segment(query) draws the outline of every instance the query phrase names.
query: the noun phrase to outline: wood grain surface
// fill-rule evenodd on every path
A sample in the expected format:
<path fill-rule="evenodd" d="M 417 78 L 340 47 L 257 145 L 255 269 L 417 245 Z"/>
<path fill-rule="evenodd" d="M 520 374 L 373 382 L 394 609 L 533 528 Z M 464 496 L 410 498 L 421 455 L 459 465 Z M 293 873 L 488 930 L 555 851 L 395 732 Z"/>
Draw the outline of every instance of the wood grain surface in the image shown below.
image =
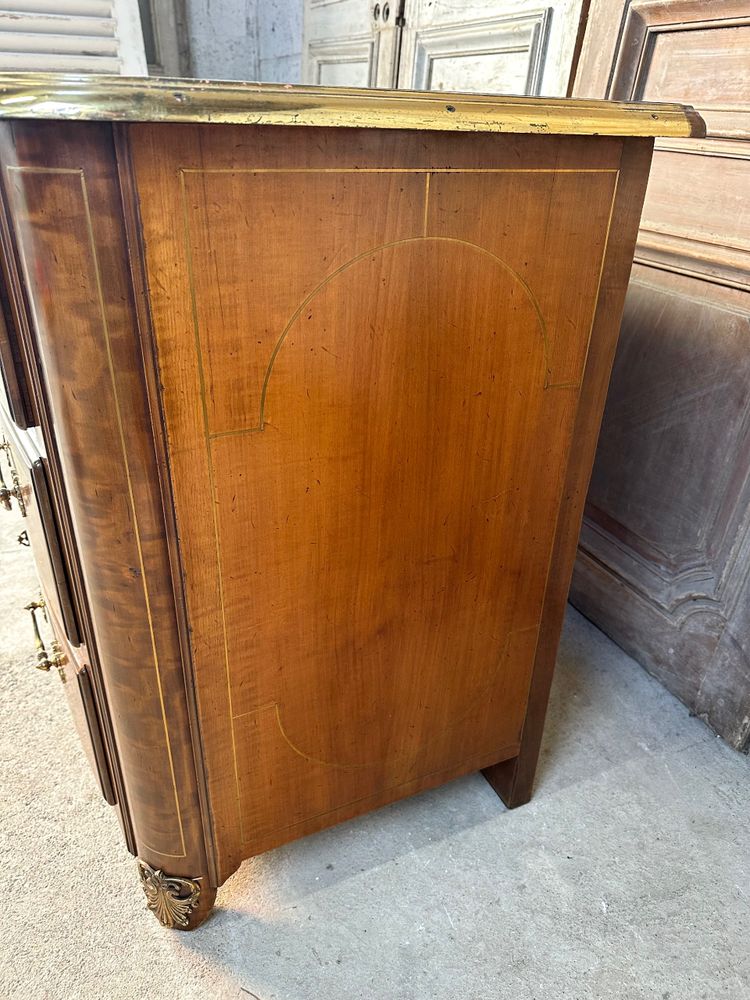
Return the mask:
<path fill-rule="evenodd" d="M 19 123 L 2 134 L 3 188 L 31 315 L 40 382 L 40 410 L 46 414 L 45 442 L 64 478 L 64 500 L 55 497 L 59 509 L 70 512 L 86 599 L 78 602 L 93 681 L 101 670 L 100 702 L 111 718 L 113 740 L 110 747 L 118 798 L 140 857 L 157 866 L 185 867 L 192 876 L 206 873 L 206 857 L 175 612 L 152 430 L 146 397 L 111 126 L 88 123 L 71 131 L 57 122 Z"/>
<path fill-rule="evenodd" d="M 156 125 L 129 126 L 170 458 L 218 871 L 223 878 L 246 856 L 452 775 L 518 757 L 548 588 L 556 589 L 555 624 L 545 637 L 544 656 L 554 655 L 573 551 L 570 543 L 550 579 L 557 537 L 580 517 L 579 507 L 560 517 L 576 418 L 616 199 L 623 144 L 620 140 L 465 136 L 460 144 L 442 135 L 173 126 L 169 145 Z M 609 309 L 589 421 L 595 426 L 618 317 Z M 624 227 L 609 283 L 624 291 L 636 224 Z M 588 430 L 574 467 L 587 479 L 594 439 Z M 616 222 L 639 211 L 638 190 L 633 189 Z"/>

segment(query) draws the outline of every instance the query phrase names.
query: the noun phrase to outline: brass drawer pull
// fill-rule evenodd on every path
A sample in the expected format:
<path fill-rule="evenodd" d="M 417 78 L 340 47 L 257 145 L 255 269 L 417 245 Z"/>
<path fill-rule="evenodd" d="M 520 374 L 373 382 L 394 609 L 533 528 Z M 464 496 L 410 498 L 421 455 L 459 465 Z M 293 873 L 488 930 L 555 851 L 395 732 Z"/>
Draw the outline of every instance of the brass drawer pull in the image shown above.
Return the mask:
<path fill-rule="evenodd" d="M 46 604 L 41 594 L 38 601 L 33 601 L 24 607 L 30 612 L 33 626 L 36 652 L 36 668 L 46 672 L 50 671 L 53 667 L 57 669 L 63 684 L 66 680 L 64 669 L 67 659 L 58 641 L 54 638 L 50 644 L 51 654 L 48 653 L 40 633 L 36 616 L 36 611 L 41 610 L 47 622 Z"/>
<path fill-rule="evenodd" d="M 29 547 L 30 543 L 29 539 L 28 532 L 24 529 L 17 537 L 18 544 L 22 546 Z"/>
<path fill-rule="evenodd" d="M 26 508 L 23 495 L 23 490 L 20 483 L 13 460 L 10 445 L 4 438 L 0 444 L 0 449 L 5 451 L 8 464 L 12 487 L 8 487 L 5 482 L 2 472 L 2 464 L 0 461 L 0 503 L 9 512 L 12 508 L 11 502 L 12 498 L 16 499 L 22 516 L 26 518 Z"/>

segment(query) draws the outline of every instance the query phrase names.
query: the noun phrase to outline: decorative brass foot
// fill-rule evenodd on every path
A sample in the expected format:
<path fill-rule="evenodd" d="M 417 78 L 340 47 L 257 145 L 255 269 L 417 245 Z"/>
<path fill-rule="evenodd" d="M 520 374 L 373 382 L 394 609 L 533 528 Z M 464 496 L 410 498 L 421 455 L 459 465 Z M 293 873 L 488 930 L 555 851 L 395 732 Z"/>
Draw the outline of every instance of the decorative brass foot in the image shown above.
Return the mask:
<path fill-rule="evenodd" d="M 152 911 L 163 926 L 170 928 L 189 929 L 192 914 L 199 904 L 201 893 L 200 881 L 186 878 L 168 876 L 161 870 L 153 868 L 139 858 L 137 862 L 142 886 L 146 896 L 148 909 Z"/>

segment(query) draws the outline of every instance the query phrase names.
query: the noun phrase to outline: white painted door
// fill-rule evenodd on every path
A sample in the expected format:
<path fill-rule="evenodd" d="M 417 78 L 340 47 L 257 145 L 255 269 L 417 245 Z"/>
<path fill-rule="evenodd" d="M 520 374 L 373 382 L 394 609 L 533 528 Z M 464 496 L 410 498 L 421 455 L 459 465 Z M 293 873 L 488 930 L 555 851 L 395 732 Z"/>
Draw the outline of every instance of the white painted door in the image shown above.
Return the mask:
<path fill-rule="evenodd" d="M 567 92 L 581 12 L 581 0 L 549 0 L 546 4 L 537 0 L 411 0 L 407 0 L 398 87 L 418 89 L 530 95 L 564 96 Z"/>
<path fill-rule="evenodd" d="M 327 85 L 395 87 L 399 88 L 531 95 L 562 96 L 567 92 L 580 20 L 582 0 L 471 0 L 305 0 L 304 82 Z"/>
<path fill-rule="evenodd" d="M 404 0 L 305 0 L 303 56 L 303 82 L 327 86 L 370 87 L 395 87 L 397 82 L 398 58 L 401 34 L 401 21 L 400 10 Z"/>

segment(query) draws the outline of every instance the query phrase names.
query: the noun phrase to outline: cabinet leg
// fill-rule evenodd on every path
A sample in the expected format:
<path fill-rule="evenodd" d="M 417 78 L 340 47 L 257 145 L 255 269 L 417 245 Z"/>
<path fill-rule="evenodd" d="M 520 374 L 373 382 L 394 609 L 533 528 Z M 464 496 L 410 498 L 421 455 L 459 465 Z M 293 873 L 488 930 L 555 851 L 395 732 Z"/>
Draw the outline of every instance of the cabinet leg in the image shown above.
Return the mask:
<path fill-rule="evenodd" d="M 192 930 L 199 926 L 209 914 L 215 901 L 216 889 L 206 884 L 205 878 L 193 879 L 168 875 L 160 869 L 155 869 L 139 858 L 137 862 L 141 884 L 146 897 L 148 909 L 153 912 L 162 925 L 171 929 Z"/>
<path fill-rule="evenodd" d="M 493 789 L 503 801 L 507 808 L 511 809 L 526 804 L 531 798 L 533 783 L 533 769 L 530 774 L 523 766 L 523 759 L 519 756 L 484 769 L 482 773 Z"/>

